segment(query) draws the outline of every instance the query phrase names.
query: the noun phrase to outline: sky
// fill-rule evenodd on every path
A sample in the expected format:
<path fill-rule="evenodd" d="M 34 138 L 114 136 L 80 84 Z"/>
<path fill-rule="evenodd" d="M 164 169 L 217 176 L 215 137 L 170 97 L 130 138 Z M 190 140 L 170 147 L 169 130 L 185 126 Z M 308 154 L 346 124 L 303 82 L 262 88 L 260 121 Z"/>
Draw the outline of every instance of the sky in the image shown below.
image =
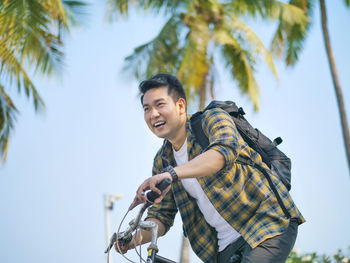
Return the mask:
<path fill-rule="evenodd" d="M 144 122 L 137 89 L 138 81 L 122 70 L 124 58 L 132 53 L 135 47 L 154 38 L 164 23 L 164 17 L 140 12 L 132 12 L 128 19 L 122 19 L 111 24 L 105 21 L 105 6 L 100 2 L 93 3 L 82 27 L 73 29 L 66 39 L 64 66 L 60 75 L 47 79 L 37 75 L 34 80 L 46 104 L 46 109 L 38 114 L 34 113 L 32 104 L 23 94 L 18 96 L 15 90 L 10 91 L 21 114 L 17 117 L 16 127 L 10 143 L 7 161 L 0 166 L 0 262 L 5 263 L 31 262 L 36 263 L 106 262 L 105 253 L 106 241 L 103 193 L 123 194 L 123 198 L 115 203 L 114 209 L 110 213 L 111 231 L 116 231 L 140 183 L 151 175 L 152 160 L 162 141 L 151 133 Z M 215 89 L 216 99 L 234 101 L 245 109 L 249 121 L 271 138 L 281 136 L 284 140 L 280 147 L 292 160 L 292 197 L 307 221 L 300 228 L 295 248 L 301 252 L 315 252 L 331 254 L 350 246 L 350 206 L 349 202 L 350 174 L 346 161 L 336 101 L 320 28 L 319 8 L 316 4 L 311 29 L 298 63 L 292 68 L 286 68 L 281 61 L 276 61 L 279 78 L 278 82 L 263 64 L 258 68 L 257 79 L 260 89 L 260 112 L 254 112 L 248 99 L 240 94 L 235 83 L 223 68 L 219 69 L 219 82 Z M 350 9 L 345 9 L 343 1 L 327 1 L 330 35 L 348 115 L 350 114 L 350 53 L 347 49 L 350 45 Z M 178 261 L 182 231 L 181 219 L 177 216 L 174 226 L 166 236 L 159 239 L 160 254 Z M 252 26 L 264 41 L 268 44 L 274 24 L 257 23 Z M 123 224 L 123 230 L 138 210 L 134 209 Z M 112 262 L 127 262 L 122 257 L 114 253 Z M 126 256 L 138 261 L 136 254 L 131 250 Z M 201 262 L 192 252 L 191 263 Z"/>

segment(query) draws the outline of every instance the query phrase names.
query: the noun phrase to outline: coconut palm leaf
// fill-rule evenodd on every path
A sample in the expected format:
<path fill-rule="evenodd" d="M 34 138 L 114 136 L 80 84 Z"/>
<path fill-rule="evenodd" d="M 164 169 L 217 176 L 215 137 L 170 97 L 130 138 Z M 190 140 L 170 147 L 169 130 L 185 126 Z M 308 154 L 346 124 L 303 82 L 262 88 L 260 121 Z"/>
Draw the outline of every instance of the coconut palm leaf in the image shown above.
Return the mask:
<path fill-rule="evenodd" d="M 5 160 L 7 155 L 9 138 L 11 132 L 14 127 L 14 122 L 16 118 L 16 116 L 18 112 L 12 101 L 8 95 L 6 93 L 3 86 L 0 83 L 0 150 L 2 154 L 3 158 L 3 160 Z"/>
<path fill-rule="evenodd" d="M 184 28 L 180 16 L 173 16 L 168 20 L 158 35 L 154 39 L 147 43 L 135 48 L 134 53 L 126 58 L 126 64 L 124 69 L 131 72 L 138 79 L 150 77 L 152 75 L 158 72 L 170 72 L 175 74 L 179 64 L 182 51 L 180 43 L 179 36 Z"/>
<path fill-rule="evenodd" d="M 146 11 L 152 11 L 155 13 L 164 12 L 164 15 L 170 14 L 171 15 L 175 15 L 188 10 L 188 6 L 194 1 L 184 0 L 107 0 L 106 8 L 107 10 L 107 18 L 111 21 L 120 17 L 125 17 L 129 14 L 129 10 L 132 8 L 140 9 Z"/>
<path fill-rule="evenodd" d="M 35 88 L 35 87 L 28 75 L 22 64 L 18 61 L 16 56 L 14 55 L 14 51 L 10 50 L 7 46 L 3 44 L 6 40 L 0 39 L 0 57 L 3 59 L 1 65 L 0 71 L 0 75 L 4 80 L 8 80 L 8 83 L 16 82 L 19 93 L 23 89 L 27 97 L 31 97 L 33 101 L 34 107 L 36 111 L 39 109 L 44 107 L 45 105 L 42 99 Z"/>
<path fill-rule="evenodd" d="M 211 62 L 208 58 L 208 47 L 210 40 L 210 33 L 204 20 L 201 16 L 193 17 L 193 22 L 190 27 L 190 30 L 185 39 L 184 50 L 181 63 L 178 69 L 178 76 L 181 81 L 186 89 L 186 92 L 190 100 L 194 100 L 196 96 L 195 95 L 206 89 L 206 83 L 210 68 L 210 64 Z M 202 102 L 200 107 L 204 106 Z"/>
<path fill-rule="evenodd" d="M 306 35 L 310 26 L 310 19 L 312 10 L 312 6 L 311 1 L 307 0 L 293 0 L 288 3 L 290 4 L 284 4 L 288 7 L 282 13 L 282 15 L 279 19 L 279 24 L 271 43 L 271 50 L 276 56 L 280 57 L 284 56 L 284 59 L 287 65 L 293 66 L 298 60 L 299 53 L 301 52 L 304 43 L 306 39 Z M 286 10 L 290 10 L 294 11 L 294 15 L 290 14 L 286 14 Z"/>
<path fill-rule="evenodd" d="M 74 1 L 64 0 L 62 1 L 65 14 L 65 16 L 68 22 L 68 26 L 67 29 L 68 31 L 71 26 L 80 26 L 84 18 L 87 14 L 86 12 L 89 5 L 87 3 L 79 1 Z"/>
<path fill-rule="evenodd" d="M 33 103 L 35 111 L 44 108 L 45 105 L 30 77 L 28 72 L 40 73 L 45 76 L 54 73 L 58 73 L 63 65 L 63 48 L 62 35 L 69 30 L 70 25 L 77 24 L 77 16 L 82 14 L 82 11 L 87 5 L 80 1 L 51 0 L 49 1 L 39 0 L 28 1 L 16 0 L 5 0 L 0 3 L 0 61 L 1 65 L 0 70 L 2 105 L 2 126 L 0 126 L 0 155 L 6 157 L 8 141 L 11 132 L 14 126 L 15 108 L 14 104 L 9 98 L 5 91 L 10 87 L 16 85 L 19 93 L 24 93 Z"/>
<path fill-rule="evenodd" d="M 224 35 L 222 37 L 230 42 L 230 36 L 236 36 L 237 40 L 244 41 L 246 45 L 250 47 L 252 54 L 256 54 L 258 56 L 263 56 L 267 65 L 270 69 L 276 78 L 278 80 L 278 75 L 273 59 L 272 55 L 261 40 L 249 26 L 248 26 L 240 19 L 238 17 L 228 13 L 229 19 L 225 20 L 226 21 L 225 26 L 227 30 L 223 30 L 219 33 Z M 227 44 L 225 41 L 220 44 Z"/>
<path fill-rule="evenodd" d="M 250 0 L 237 0 L 233 1 L 229 1 L 223 5 L 225 5 L 225 10 L 233 14 L 241 16 L 244 15 L 249 15 L 249 17 L 253 17 L 254 18 L 258 17 L 267 18 L 275 18 L 281 7 L 281 3 L 279 1 L 271 0 L 258 1 Z"/>
<path fill-rule="evenodd" d="M 248 94 L 249 98 L 252 100 L 255 110 L 259 110 L 258 101 L 259 92 L 258 90 L 258 86 L 254 76 L 255 68 L 256 64 L 256 60 L 252 54 L 251 50 L 245 49 L 243 45 L 236 39 L 228 34 L 226 34 L 226 38 L 221 37 L 221 46 L 222 56 L 226 63 L 226 67 L 230 70 L 233 78 L 237 81 L 239 89 L 241 90 L 242 94 Z"/>
<path fill-rule="evenodd" d="M 184 85 L 188 96 L 192 101 L 199 96 L 202 106 L 203 96 L 205 101 L 207 91 L 213 90 L 213 85 L 215 77 L 214 71 L 217 52 L 216 46 L 221 51 L 225 64 L 238 84 L 239 89 L 248 95 L 254 104 L 254 108 L 258 110 L 258 86 L 254 77 L 255 67 L 262 57 L 277 79 L 278 77 L 271 52 L 267 49 L 259 38 L 240 18 L 247 16 L 273 20 L 281 23 L 281 27 L 276 33 L 276 38 L 283 39 L 288 27 L 289 38 L 283 44 L 287 43 L 288 59 L 291 63 L 296 59 L 300 49 L 308 22 L 306 14 L 303 8 L 303 0 L 296 0 L 289 3 L 273 0 L 258 1 L 250 0 L 239 0 L 222 2 L 217 0 L 203 1 L 196 0 L 180 1 L 142 0 L 137 1 L 117 0 L 109 0 L 110 15 L 126 16 L 132 7 L 144 10 L 169 13 L 171 17 L 156 38 L 149 42 L 136 48 L 133 54 L 126 58 L 126 67 L 133 72 L 136 78 L 141 79 L 158 72 L 168 72 L 177 75 Z M 281 41 L 273 41 L 274 52 L 282 45 Z M 171 22 L 176 18 L 176 23 Z"/>

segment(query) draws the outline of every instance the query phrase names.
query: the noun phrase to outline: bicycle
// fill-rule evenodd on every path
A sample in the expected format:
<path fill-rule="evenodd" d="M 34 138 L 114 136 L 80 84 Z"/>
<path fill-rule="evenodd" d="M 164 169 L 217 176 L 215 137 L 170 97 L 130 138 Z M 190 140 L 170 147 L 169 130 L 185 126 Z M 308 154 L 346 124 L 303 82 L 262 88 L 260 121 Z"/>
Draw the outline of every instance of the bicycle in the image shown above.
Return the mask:
<path fill-rule="evenodd" d="M 109 262 L 109 255 L 110 251 L 115 243 L 128 244 L 132 239 L 133 233 L 136 232 L 135 235 L 136 235 L 138 230 L 141 229 L 152 232 L 152 238 L 150 244 L 147 249 L 148 253 L 145 263 L 175 263 L 177 262 L 168 259 L 157 254 L 158 252 L 157 240 L 158 238 L 158 225 L 154 222 L 141 220 L 143 214 L 148 207 L 152 205 L 155 199 L 159 197 L 159 193 L 152 191 L 146 192 L 147 203 L 142 206 L 139 212 L 136 217 L 129 222 L 129 226 L 124 232 L 120 232 L 120 227 L 126 216 L 133 208 L 131 205 L 121 222 L 117 232 L 113 234 L 110 240 L 110 243 L 105 252 L 107 255 L 107 262 Z M 156 186 L 159 190 L 164 191 L 171 183 L 170 179 L 167 178 L 162 181 Z M 123 255 L 128 261 L 133 262 L 127 258 Z M 139 253 L 140 259 L 144 260 L 143 259 Z"/>

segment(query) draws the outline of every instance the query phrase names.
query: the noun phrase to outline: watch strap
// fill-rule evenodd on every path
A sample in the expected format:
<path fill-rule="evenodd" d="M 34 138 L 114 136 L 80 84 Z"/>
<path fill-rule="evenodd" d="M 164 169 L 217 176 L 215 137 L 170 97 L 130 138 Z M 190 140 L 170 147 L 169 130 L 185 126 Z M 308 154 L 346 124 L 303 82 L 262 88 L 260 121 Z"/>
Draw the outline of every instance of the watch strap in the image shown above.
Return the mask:
<path fill-rule="evenodd" d="M 172 183 L 176 182 L 177 180 L 178 182 L 178 176 L 174 169 L 171 165 L 170 165 L 166 167 L 165 171 L 170 173 L 170 174 L 172 178 Z"/>

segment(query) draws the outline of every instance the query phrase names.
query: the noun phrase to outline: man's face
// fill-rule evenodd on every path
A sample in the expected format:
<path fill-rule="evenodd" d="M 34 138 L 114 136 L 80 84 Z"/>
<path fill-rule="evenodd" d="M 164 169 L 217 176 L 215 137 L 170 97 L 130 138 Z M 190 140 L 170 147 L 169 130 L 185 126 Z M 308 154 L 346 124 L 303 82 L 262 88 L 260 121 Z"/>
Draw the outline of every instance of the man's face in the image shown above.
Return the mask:
<path fill-rule="evenodd" d="M 173 140 L 177 135 L 183 124 L 184 116 L 186 116 L 185 105 L 184 99 L 180 99 L 175 103 L 172 97 L 168 93 L 168 87 L 161 87 L 148 90 L 144 95 L 143 100 L 144 118 L 149 128 L 156 136 L 170 140 Z"/>

